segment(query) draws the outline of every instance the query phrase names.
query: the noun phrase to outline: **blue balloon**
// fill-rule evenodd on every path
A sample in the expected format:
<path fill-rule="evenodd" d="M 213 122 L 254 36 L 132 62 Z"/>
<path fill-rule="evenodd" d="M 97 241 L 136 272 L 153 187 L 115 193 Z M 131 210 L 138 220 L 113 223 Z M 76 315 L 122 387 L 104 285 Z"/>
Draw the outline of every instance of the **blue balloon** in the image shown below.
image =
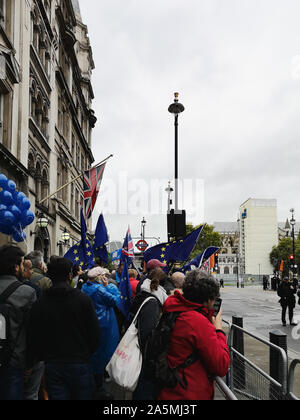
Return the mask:
<path fill-rule="evenodd" d="M 7 177 L 3 174 L 0 174 L 0 188 L 3 188 L 5 190 L 7 189 L 7 185 L 8 181 Z"/>
<path fill-rule="evenodd" d="M 1 212 L 1 222 L 3 225 L 8 227 L 11 226 L 15 225 L 16 221 L 15 216 L 9 211 L 5 211 Z"/>
<path fill-rule="evenodd" d="M 11 193 L 13 194 L 16 190 L 16 185 L 14 181 L 10 180 L 7 182 L 7 186 L 6 190 L 7 190 Z"/>
<path fill-rule="evenodd" d="M 13 227 L 11 226 L 6 226 L 0 223 L 0 232 L 6 235 L 12 235 L 13 233 Z"/>
<path fill-rule="evenodd" d="M 13 238 L 15 242 L 19 243 L 24 241 L 24 238 L 23 231 L 19 231 L 16 229 L 14 230 L 13 231 Z"/>
<path fill-rule="evenodd" d="M 14 196 L 15 204 L 20 208 L 22 204 L 24 198 L 26 198 L 26 196 L 23 192 L 19 192 L 15 195 L 17 196 Z"/>
<path fill-rule="evenodd" d="M 31 206 L 31 204 L 30 200 L 26 197 L 24 198 L 23 199 L 20 206 L 19 206 L 21 210 L 29 210 Z"/>
<path fill-rule="evenodd" d="M 8 209 L 6 205 L 2 204 L 0 204 L 0 213 L 3 211 L 7 211 Z"/>
<path fill-rule="evenodd" d="M 28 210 L 24 212 L 23 211 L 21 218 L 22 227 L 24 228 L 33 223 L 35 217 L 33 212 L 29 210 Z"/>
<path fill-rule="evenodd" d="M 15 205 L 8 207 L 8 211 L 10 211 L 14 216 L 16 220 L 16 222 L 19 222 L 21 219 L 22 213 L 20 209 Z"/>
<path fill-rule="evenodd" d="M 14 204 L 14 201 L 12 195 L 9 191 L 4 190 L 0 192 L 0 204 L 3 204 L 9 206 Z"/>

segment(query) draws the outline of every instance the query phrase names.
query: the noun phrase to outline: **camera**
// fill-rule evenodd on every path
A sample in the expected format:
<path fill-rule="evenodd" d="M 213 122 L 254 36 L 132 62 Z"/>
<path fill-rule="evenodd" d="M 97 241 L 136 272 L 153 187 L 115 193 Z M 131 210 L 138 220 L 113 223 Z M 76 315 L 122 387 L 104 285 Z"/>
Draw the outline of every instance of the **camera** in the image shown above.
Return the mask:
<path fill-rule="evenodd" d="M 222 300 L 223 299 L 217 298 L 214 305 L 214 309 L 215 311 L 213 317 L 216 317 L 219 313 L 221 309 L 222 304 Z"/>

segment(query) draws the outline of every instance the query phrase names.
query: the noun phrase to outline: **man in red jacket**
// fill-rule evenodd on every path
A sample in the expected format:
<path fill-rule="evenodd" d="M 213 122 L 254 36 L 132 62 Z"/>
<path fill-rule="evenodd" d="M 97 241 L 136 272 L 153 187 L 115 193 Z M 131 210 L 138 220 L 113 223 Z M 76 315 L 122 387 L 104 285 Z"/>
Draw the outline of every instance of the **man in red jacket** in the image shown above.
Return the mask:
<path fill-rule="evenodd" d="M 174 368 L 184 364 L 188 357 L 196 351 L 199 356 L 195 363 L 185 369 L 184 373 L 187 380 L 188 386 L 186 390 L 178 383 L 175 389 L 163 389 L 158 400 L 214 400 L 214 378 L 218 376 L 223 377 L 227 374 L 230 363 L 230 357 L 225 334 L 222 330 L 222 315 L 221 310 L 217 317 L 213 319 L 215 299 L 219 297 L 219 286 L 213 277 L 199 270 L 195 270 L 188 274 L 183 287 L 183 296 L 178 291 L 166 301 L 163 308 L 163 313 L 181 312 L 172 332 L 168 356 L 169 367 Z M 183 372 L 178 372 L 182 378 Z"/>

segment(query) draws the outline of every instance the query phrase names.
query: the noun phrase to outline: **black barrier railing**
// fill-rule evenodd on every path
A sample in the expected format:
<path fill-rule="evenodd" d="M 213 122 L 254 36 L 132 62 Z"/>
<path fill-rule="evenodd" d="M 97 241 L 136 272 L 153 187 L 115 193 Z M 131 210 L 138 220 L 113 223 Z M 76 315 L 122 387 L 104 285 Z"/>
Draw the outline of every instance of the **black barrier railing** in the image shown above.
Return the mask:
<path fill-rule="evenodd" d="M 270 341 L 265 340 L 247 331 L 243 327 L 243 319 L 238 317 L 233 317 L 233 324 L 231 325 L 226 321 L 225 323 L 229 325 L 228 341 L 231 357 L 231 363 L 229 375 L 229 387 L 234 396 L 239 399 L 250 400 L 279 400 L 286 399 L 288 394 L 288 359 L 286 345 L 286 337 L 281 333 L 275 331 L 270 334 Z M 270 375 L 259 367 L 245 356 L 245 336 L 258 341 L 269 348 L 270 360 Z M 291 382 L 294 379 L 291 373 Z"/>
<path fill-rule="evenodd" d="M 300 360 L 298 359 L 294 359 L 290 366 L 288 378 L 288 399 L 291 400 L 299 400 L 300 402 L 300 397 L 296 396 L 294 393 L 295 374 L 295 370 L 298 365 L 300 365 Z"/>

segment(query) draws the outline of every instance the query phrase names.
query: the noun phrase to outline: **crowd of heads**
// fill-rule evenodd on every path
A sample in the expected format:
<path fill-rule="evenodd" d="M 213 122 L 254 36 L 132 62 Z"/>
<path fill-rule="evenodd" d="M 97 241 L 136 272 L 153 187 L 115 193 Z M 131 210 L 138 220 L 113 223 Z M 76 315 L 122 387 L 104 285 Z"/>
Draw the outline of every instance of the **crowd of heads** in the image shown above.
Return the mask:
<path fill-rule="evenodd" d="M 72 279 L 76 277 L 80 278 L 82 283 L 88 281 L 102 283 L 106 284 L 112 273 L 106 268 L 98 266 L 90 270 L 83 272 L 80 266 L 72 264 L 69 260 L 55 256 L 51 257 L 47 265 L 44 261 L 44 257 L 41 251 L 33 251 L 26 256 L 19 247 L 6 245 L 0 248 L 0 276 L 15 276 L 19 278 L 30 280 L 33 270 L 37 269 L 46 274 L 54 284 L 65 282 L 71 283 Z M 195 270 L 189 273 L 185 276 L 182 272 L 176 272 L 169 276 L 165 273 L 164 268 L 166 266 L 157 260 L 151 260 L 147 265 L 145 274 L 151 281 L 150 288 L 152 292 L 157 291 L 159 286 L 163 286 L 168 277 L 176 289 L 181 291 L 185 299 L 197 303 L 202 304 L 205 302 L 212 301 L 219 297 L 220 291 L 218 282 L 210 275 L 200 270 Z M 129 269 L 129 278 L 140 280 L 141 275 L 136 269 Z M 123 267 L 121 264 L 116 271 L 121 276 Z"/>

